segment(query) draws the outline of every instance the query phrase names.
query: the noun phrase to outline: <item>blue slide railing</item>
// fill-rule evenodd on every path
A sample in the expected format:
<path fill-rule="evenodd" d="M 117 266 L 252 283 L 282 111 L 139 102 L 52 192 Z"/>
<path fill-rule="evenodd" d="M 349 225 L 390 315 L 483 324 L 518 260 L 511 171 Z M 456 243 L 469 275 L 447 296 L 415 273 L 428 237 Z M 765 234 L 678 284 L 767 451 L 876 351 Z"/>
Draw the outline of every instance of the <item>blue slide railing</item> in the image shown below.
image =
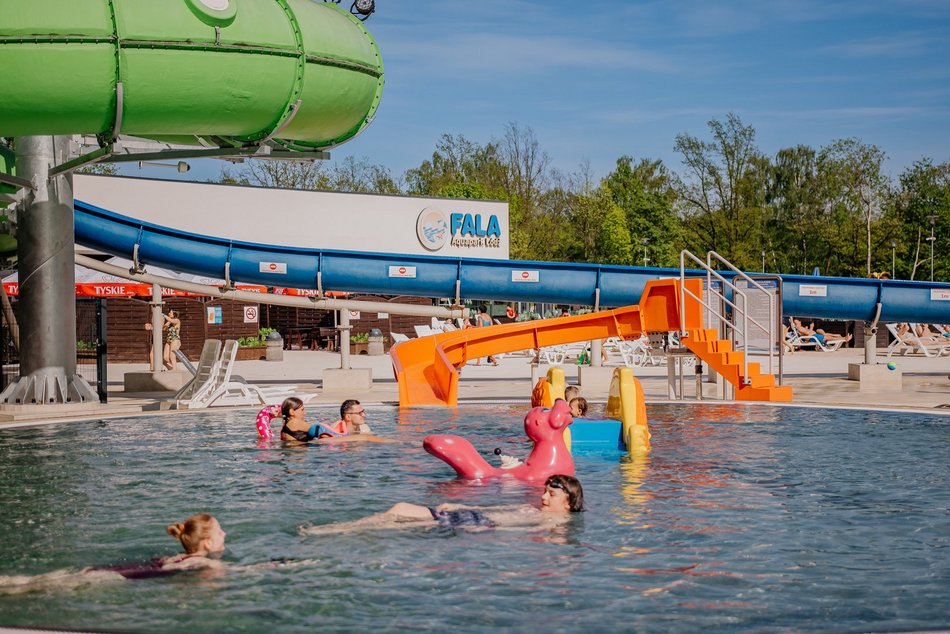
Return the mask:
<path fill-rule="evenodd" d="M 195 234 L 144 222 L 75 200 L 75 242 L 103 252 L 186 273 L 225 278 L 231 281 L 284 287 L 440 298 L 453 298 L 593 305 L 599 288 L 599 305 L 604 308 L 636 304 L 648 280 L 680 276 L 677 269 L 549 262 L 472 259 L 297 248 L 235 241 Z M 872 321 L 879 301 L 882 305 L 881 320 L 950 324 L 950 284 L 906 281 L 790 275 L 782 275 L 783 314 L 804 317 Z"/>

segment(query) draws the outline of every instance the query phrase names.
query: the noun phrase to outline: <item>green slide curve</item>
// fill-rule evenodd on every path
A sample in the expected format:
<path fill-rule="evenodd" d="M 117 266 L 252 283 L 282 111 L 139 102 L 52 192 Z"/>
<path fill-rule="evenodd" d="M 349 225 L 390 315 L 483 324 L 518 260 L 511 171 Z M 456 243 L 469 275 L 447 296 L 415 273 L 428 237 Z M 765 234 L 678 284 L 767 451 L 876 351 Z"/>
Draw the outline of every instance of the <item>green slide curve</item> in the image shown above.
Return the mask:
<path fill-rule="evenodd" d="M 0 0 L 0 136 L 73 134 L 128 135 L 193 145 L 239 147 L 269 142 L 278 148 L 303 151 L 331 148 L 355 136 L 371 122 L 379 103 L 383 85 L 383 67 L 377 44 L 359 20 L 334 4 L 304 0 Z"/>

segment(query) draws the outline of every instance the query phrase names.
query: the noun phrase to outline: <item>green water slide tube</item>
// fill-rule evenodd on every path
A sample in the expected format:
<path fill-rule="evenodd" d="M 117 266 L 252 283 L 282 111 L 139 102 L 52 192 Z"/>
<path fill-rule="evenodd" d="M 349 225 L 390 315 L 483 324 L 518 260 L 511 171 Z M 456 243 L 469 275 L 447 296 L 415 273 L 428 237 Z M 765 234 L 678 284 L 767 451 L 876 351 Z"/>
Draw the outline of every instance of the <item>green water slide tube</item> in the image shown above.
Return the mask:
<path fill-rule="evenodd" d="M 299 151 L 328 149 L 353 137 L 370 123 L 379 104 L 383 83 L 383 66 L 376 43 L 360 21 L 334 4 L 307 0 L 0 0 L 0 136 L 72 134 L 126 135 L 205 146 L 237 147 L 264 144 Z"/>

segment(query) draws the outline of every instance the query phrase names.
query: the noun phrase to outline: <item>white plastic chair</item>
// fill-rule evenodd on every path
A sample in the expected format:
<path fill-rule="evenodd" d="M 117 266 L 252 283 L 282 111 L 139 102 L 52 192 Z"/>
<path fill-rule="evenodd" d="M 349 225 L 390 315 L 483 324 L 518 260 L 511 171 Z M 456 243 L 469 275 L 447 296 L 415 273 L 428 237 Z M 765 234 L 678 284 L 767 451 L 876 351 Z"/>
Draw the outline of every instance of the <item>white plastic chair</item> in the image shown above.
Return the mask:
<path fill-rule="evenodd" d="M 178 403 L 188 404 L 191 400 L 201 400 L 213 390 L 220 362 L 221 341 L 216 339 L 207 339 L 204 343 L 194 378 L 179 390 L 172 399 Z"/>
<path fill-rule="evenodd" d="M 443 331 L 440 330 L 433 330 L 430 326 L 426 325 L 417 325 L 413 327 L 418 337 L 423 337 L 439 334 Z"/>

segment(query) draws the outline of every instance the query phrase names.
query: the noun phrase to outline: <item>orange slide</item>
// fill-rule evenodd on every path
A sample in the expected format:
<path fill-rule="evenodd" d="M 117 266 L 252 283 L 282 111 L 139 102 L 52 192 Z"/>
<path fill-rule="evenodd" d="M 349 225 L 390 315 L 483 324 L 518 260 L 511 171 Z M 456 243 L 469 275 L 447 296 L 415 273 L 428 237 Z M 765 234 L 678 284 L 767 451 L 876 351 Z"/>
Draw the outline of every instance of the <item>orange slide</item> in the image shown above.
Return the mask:
<path fill-rule="evenodd" d="M 679 330 L 679 281 L 672 279 L 648 281 L 639 305 L 582 315 L 508 324 L 450 332 L 415 339 L 394 345 L 391 352 L 401 406 L 434 405 L 457 406 L 459 371 L 468 361 L 500 353 L 532 349 L 575 342 L 618 337 L 625 339 L 637 338 L 644 332 Z M 698 301 L 687 297 L 687 329 L 693 330 L 701 327 Z M 701 295 L 701 280 L 697 279 L 685 282 L 696 295 Z"/>

